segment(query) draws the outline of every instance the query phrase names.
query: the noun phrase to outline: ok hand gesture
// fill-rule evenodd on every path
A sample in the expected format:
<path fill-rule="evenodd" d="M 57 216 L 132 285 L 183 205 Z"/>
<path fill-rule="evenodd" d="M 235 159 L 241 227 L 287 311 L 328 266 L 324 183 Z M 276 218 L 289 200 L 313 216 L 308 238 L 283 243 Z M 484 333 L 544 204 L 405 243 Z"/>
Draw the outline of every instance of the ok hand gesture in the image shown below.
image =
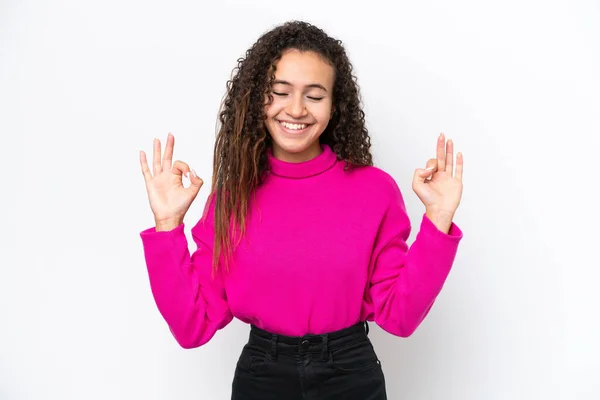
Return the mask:
<path fill-rule="evenodd" d="M 427 215 L 433 220 L 444 221 L 443 225 L 449 226 L 449 222 L 459 206 L 462 195 L 463 185 L 462 181 L 463 169 L 463 158 L 462 153 L 458 152 L 456 160 L 456 171 L 454 171 L 454 155 L 453 157 L 454 146 L 451 139 L 446 142 L 444 134 L 440 134 L 437 141 L 436 158 L 429 159 L 426 165 L 426 169 L 417 169 L 415 172 L 412 186 L 414 191 L 425 206 Z"/>
<path fill-rule="evenodd" d="M 190 169 L 184 161 L 176 161 L 172 165 L 172 159 L 174 147 L 174 137 L 169 132 L 164 154 L 161 161 L 161 144 L 158 139 L 154 139 L 153 160 L 153 171 L 151 172 L 147 162 L 145 151 L 140 151 L 140 163 L 145 182 L 151 208 L 154 215 L 157 231 L 171 230 L 180 225 L 183 221 L 184 216 L 203 184 L 202 179 L 198 177 L 195 171 Z M 191 185 L 187 188 L 183 187 L 182 174 L 190 179 Z"/>

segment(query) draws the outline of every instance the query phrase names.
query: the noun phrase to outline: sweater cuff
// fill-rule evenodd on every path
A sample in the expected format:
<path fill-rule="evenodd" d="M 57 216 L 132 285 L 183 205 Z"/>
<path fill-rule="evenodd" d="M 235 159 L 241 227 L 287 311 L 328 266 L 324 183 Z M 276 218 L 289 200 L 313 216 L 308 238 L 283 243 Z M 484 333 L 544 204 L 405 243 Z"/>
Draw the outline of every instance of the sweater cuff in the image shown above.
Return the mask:
<path fill-rule="evenodd" d="M 164 239 L 168 237 L 176 236 L 184 234 L 184 230 L 185 224 L 183 223 L 169 231 L 156 231 L 156 227 L 154 226 L 140 232 L 140 237 L 144 240 L 149 240 Z"/>
<path fill-rule="evenodd" d="M 453 222 L 452 222 L 448 233 L 439 230 L 431 220 L 427 216 L 424 212 L 420 228 L 420 232 L 428 236 L 431 236 L 443 240 L 458 243 L 463 237 L 463 233 L 461 229 Z"/>

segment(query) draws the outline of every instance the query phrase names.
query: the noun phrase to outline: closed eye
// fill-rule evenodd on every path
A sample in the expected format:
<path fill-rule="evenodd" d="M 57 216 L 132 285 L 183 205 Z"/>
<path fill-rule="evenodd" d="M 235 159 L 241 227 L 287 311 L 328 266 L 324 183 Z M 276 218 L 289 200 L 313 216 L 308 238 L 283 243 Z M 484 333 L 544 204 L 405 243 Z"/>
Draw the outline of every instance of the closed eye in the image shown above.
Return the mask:
<path fill-rule="evenodd" d="M 308 96 L 308 98 L 315 101 L 319 101 L 323 99 L 325 97 L 314 97 Z M 283 97 L 288 95 L 287 93 L 283 93 L 275 92 L 273 91 L 272 93 L 278 96 L 279 96 Z"/>

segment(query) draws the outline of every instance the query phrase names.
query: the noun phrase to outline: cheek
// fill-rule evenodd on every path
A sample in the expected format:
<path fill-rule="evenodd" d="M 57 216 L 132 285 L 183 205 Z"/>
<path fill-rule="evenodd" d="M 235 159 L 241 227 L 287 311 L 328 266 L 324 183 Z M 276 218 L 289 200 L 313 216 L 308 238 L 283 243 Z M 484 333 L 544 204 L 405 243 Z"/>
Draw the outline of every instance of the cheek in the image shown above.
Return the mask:
<path fill-rule="evenodd" d="M 323 123 L 327 123 L 330 119 L 332 108 L 330 102 L 329 104 L 325 104 L 321 105 L 313 111 L 313 115 L 319 122 Z"/>
<path fill-rule="evenodd" d="M 268 118 L 270 119 L 274 117 L 276 114 L 274 111 L 274 109 L 273 105 L 265 105 L 265 113 L 267 117 Z"/>
<path fill-rule="evenodd" d="M 282 107 L 275 98 L 271 104 L 265 104 L 265 113 L 267 116 L 267 118 L 272 118 L 278 115 L 279 112 L 281 111 Z"/>

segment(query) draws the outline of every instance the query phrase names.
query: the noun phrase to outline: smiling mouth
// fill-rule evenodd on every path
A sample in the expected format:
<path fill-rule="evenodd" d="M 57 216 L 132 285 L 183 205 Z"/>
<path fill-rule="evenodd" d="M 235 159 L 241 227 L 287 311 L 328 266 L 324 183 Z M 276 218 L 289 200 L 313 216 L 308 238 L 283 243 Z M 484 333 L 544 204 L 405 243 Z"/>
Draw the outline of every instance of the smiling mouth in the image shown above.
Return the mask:
<path fill-rule="evenodd" d="M 284 132 L 291 134 L 299 134 L 304 132 L 313 124 L 299 124 L 289 123 L 277 120 L 278 123 Z"/>

